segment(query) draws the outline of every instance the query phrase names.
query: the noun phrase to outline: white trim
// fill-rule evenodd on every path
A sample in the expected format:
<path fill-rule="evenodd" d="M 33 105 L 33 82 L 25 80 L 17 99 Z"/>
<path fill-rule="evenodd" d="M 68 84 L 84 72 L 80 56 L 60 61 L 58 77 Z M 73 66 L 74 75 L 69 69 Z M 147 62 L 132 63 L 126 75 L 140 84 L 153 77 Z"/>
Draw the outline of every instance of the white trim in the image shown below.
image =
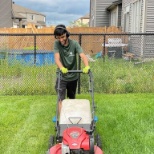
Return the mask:
<path fill-rule="evenodd" d="M 146 6 L 147 8 L 146 4 L 147 6 L 147 1 L 145 0 L 143 2 L 143 14 L 142 19 L 143 17 L 142 24 L 142 32 L 145 33 L 146 27 Z"/>
<path fill-rule="evenodd" d="M 141 0 L 136 0 L 135 2 L 131 4 L 132 8 L 132 13 L 131 14 L 132 18 L 131 23 L 131 32 L 140 32 L 141 28 L 140 30 L 141 24 L 140 26 L 141 22 Z"/>
<path fill-rule="evenodd" d="M 144 0 L 143 3 L 143 14 L 142 19 L 143 17 L 142 24 L 142 32 L 145 33 L 146 31 L 146 4 L 147 4 L 146 0 Z M 143 56 L 144 52 L 144 40 L 145 42 L 144 37 L 142 34 L 141 45 L 141 56 Z"/>
<path fill-rule="evenodd" d="M 130 4 L 125 7 L 125 12 L 123 13 L 127 13 L 130 12 Z"/>
<path fill-rule="evenodd" d="M 118 26 L 117 23 L 118 25 L 117 21 L 118 15 L 118 11 L 117 7 L 111 11 L 111 26 Z"/>

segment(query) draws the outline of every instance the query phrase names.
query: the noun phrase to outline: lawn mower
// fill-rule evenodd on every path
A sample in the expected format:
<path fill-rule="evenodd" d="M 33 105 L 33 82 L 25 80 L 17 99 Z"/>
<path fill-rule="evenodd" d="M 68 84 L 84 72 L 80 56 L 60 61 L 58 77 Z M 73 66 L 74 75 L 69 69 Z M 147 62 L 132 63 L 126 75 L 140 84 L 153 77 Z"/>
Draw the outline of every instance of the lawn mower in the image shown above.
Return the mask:
<path fill-rule="evenodd" d="M 55 123 L 55 127 L 56 133 L 55 137 L 51 135 L 49 142 L 49 148 L 47 152 L 47 154 L 103 154 L 100 136 L 95 134 L 95 128 L 97 120 L 97 117 L 95 116 L 95 112 L 94 91 L 93 80 L 93 76 L 91 71 L 90 70 L 88 74 L 89 76 L 89 91 L 91 95 L 92 102 L 90 105 L 90 101 L 86 99 L 65 99 L 62 101 L 62 105 L 60 115 L 58 112 L 59 95 L 60 87 L 60 80 L 62 76 L 61 72 L 58 73 L 58 96 L 57 100 L 56 117 L 55 116 L 53 120 Z M 70 70 L 72 71 L 68 71 L 68 73 L 82 73 L 82 71 L 80 70 Z"/>

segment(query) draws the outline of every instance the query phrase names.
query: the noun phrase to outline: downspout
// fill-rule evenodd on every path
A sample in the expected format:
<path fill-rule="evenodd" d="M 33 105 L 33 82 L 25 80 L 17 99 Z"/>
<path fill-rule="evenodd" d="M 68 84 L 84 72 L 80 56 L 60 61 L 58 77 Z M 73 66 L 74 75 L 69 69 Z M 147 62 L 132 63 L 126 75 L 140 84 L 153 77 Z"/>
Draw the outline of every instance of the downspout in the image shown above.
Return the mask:
<path fill-rule="evenodd" d="M 14 18 L 13 5 L 13 1 L 11 0 L 11 4 L 12 16 L 12 28 L 13 26 Z"/>
<path fill-rule="evenodd" d="M 143 16 L 142 29 L 142 33 L 145 33 L 146 31 L 146 12 L 147 4 L 146 0 L 143 0 Z"/>
<path fill-rule="evenodd" d="M 22 19 L 19 19 L 19 28 L 22 28 Z"/>
<path fill-rule="evenodd" d="M 142 33 L 145 33 L 146 31 L 146 10 L 147 4 L 146 0 L 143 0 L 143 15 L 142 19 L 143 17 L 142 24 Z M 141 56 L 144 60 L 144 56 L 145 46 L 146 42 L 144 41 L 146 41 L 143 35 L 142 34 L 142 38 L 141 41 L 142 39 L 141 44 Z"/>
<path fill-rule="evenodd" d="M 94 7 L 95 11 L 94 9 L 94 27 L 96 27 L 96 0 L 95 0 Z"/>
<path fill-rule="evenodd" d="M 89 21 L 89 27 L 91 27 L 91 0 L 90 1 L 90 8 Z"/>
<path fill-rule="evenodd" d="M 119 27 L 119 21 L 118 23 L 119 13 L 119 8 L 117 4 L 117 15 L 116 22 L 116 26 Z"/>

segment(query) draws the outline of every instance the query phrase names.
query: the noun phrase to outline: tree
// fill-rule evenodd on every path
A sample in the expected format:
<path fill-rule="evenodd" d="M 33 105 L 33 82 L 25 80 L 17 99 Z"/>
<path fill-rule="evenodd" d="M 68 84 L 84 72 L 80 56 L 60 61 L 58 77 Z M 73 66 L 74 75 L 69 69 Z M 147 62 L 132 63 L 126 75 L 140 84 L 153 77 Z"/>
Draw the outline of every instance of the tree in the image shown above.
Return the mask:
<path fill-rule="evenodd" d="M 70 23 L 70 27 L 89 27 L 89 24 L 88 23 L 84 23 L 80 21 L 71 21 Z"/>

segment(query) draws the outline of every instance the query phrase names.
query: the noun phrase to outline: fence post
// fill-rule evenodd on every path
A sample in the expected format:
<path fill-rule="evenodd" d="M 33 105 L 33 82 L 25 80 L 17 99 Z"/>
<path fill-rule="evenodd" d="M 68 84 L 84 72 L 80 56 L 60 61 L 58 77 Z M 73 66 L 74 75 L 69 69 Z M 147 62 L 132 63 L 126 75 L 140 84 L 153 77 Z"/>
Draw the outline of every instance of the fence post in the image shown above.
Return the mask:
<path fill-rule="evenodd" d="M 106 36 L 107 35 L 103 34 L 104 38 L 104 42 L 102 43 L 104 43 L 103 48 L 103 54 L 102 52 L 103 58 L 104 63 L 105 61 L 105 42 Z"/>
<path fill-rule="evenodd" d="M 36 65 L 36 35 L 34 33 L 34 65 Z"/>
<path fill-rule="evenodd" d="M 81 59 L 79 55 L 78 58 L 78 69 L 81 70 Z M 79 72 L 78 85 L 78 94 L 80 94 L 80 74 Z M 81 47 L 82 41 L 82 34 L 79 34 L 79 43 Z"/>

